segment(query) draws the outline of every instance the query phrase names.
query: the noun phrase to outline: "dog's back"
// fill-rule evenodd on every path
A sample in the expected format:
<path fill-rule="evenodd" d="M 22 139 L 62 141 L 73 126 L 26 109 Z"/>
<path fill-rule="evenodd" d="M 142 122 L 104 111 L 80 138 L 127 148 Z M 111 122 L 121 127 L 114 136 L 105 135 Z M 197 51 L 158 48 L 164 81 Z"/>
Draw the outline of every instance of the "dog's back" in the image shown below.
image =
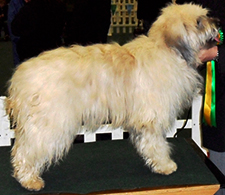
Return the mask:
<path fill-rule="evenodd" d="M 51 126 L 57 121 L 62 120 L 62 118 L 73 118 L 73 123 L 79 126 L 82 122 L 90 128 L 94 128 L 110 119 L 114 124 L 119 123 L 125 119 L 125 95 L 126 87 L 131 84 L 132 73 L 135 68 L 135 59 L 127 51 L 117 44 L 107 44 L 105 45 L 100 44 L 86 47 L 76 45 L 69 48 L 60 48 L 40 54 L 38 57 L 29 60 L 21 64 L 18 68 L 10 81 L 9 94 L 7 101 L 7 105 L 8 113 L 13 113 L 13 118 L 18 126 L 26 121 L 29 116 L 43 118 L 41 126 L 52 123 Z M 51 110 L 59 110 L 59 113 L 52 113 Z M 116 115 L 118 117 L 111 117 Z M 45 123 L 43 121 L 48 119 Z"/>

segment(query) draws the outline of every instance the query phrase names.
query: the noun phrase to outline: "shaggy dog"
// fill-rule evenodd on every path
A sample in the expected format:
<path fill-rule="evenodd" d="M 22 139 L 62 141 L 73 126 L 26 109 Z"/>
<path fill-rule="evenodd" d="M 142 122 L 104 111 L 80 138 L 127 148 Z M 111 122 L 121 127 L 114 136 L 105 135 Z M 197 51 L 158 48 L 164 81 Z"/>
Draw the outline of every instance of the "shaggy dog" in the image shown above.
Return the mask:
<path fill-rule="evenodd" d="M 217 19 L 207 17 L 208 10 L 193 4 L 180 5 L 173 3 L 162 9 L 162 13 L 152 26 L 147 36 L 141 36 L 122 46 L 115 44 L 98 44 L 84 47 L 76 45 L 69 48 L 60 48 L 42 53 L 37 57 L 27 60 L 18 67 L 10 81 L 6 108 L 15 125 L 15 142 L 12 152 L 12 163 L 14 170 L 14 177 L 20 182 L 22 186 L 30 190 L 39 190 L 45 186 L 41 175 L 46 168 L 63 157 L 68 151 L 75 137 L 81 130 L 83 126 L 91 131 L 95 130 L 104 123 L 110 121 L 113 127 L 122 127 L 128 130 L 132 141 L 139 153 L 153 172 L 167 175 L 176 171 L 177 165 L 170 157 L 170 147 L 166 140 L 165 135 L 172 127 L 176 118 L 180 115 L 185 108 L 189 107 L 202 86 L 202 79 L 195 68 L 201 63 L 198 57 L 200 49 L 210 47 L 215 44 L 218 34 Z"/>

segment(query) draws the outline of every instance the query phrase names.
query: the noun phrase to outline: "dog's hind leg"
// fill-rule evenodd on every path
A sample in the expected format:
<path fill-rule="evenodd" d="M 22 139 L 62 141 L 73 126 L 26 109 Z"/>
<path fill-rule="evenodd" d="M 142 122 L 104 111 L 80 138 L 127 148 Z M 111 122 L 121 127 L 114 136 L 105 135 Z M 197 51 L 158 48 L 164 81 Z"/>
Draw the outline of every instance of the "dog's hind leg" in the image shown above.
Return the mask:
<path fill-rule="evenodd" d="M 166 140 L 165 136 L 163 134 L 162 136 L 162 131 L 154 132 L 152 130 L 145 128 L 143 128 L 139 131 L 135 130 L 131 132 L 131 139 L 136 148 L 139 153 L 144 159 L 146 163 L 146 165 L 150 167 L 151 168 L 153 172 L 167 175 L 172 173 L 176 171 L 177 167 L 176 163 L 170 158 L 170 148 L 169 144 Z"/>
<path fill-rule="evenodd" d="M 24 137 L 22 134 L 21 137 L 17 137 L 14 144 L 11 155 L 12 159 L 11 158 L 13 169 L 14 167 L 14 171 L 13 175 L 23 187 L 29 190 L 33 190 L 37 191 L 43 188 L 44 186 L 44 182 L 40 176 L 40 175 L 45 163 L 43 158 L 40 158 L 37 156 L 35 151 L 32 151 L 33 145 L 29 145 L 33 143 L 25 143 Z"/>
<path fill-rule="evenodd" d="M 23 187 L 29 190 L 33 190 L 38 191 L 44 187 L 44 182 L 41 176 L 46 167 L 48 167 L 54 162 L 56 162 L 63 157 L 64 154 L 67 153 L 73 141 L 74 136 L 73 136 L 65 130 L 59 127 L 54 129 L 54 128 L 47 127 L 40 129 L 36 127 L 34 123 L 27 122 L 24 128 L 20 130 L 15 130 L 15 142 L 14 146 L 12 150 L 12 163 L 14 170 L 14 176 L 20 183 Z"/>

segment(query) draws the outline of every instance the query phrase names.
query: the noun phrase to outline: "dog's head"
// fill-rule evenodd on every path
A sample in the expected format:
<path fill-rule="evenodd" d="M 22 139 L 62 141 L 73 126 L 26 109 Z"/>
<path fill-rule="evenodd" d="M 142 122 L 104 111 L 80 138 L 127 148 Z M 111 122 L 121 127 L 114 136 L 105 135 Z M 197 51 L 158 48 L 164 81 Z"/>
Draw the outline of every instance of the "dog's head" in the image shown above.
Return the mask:
<path fill-rule="evenodd" d="M 167 46 L 175 50 L 186 60 L 189 65 L 193 65 L 200 62 L 198 56 L 200 49 L 205 48 L 209 48 L 215 45 L 218 40 L 218 36 L 219 20 L 215 18 L 208 17 L 208 10 L 201 7 L 201 6 L 193 4 L 186 4 L 180 5 L 173 3 L 168 6 L 162 9 L 162 13 L 153 25 L 149 32 L 149 36 L 153 35 L 154 36 L 158 33 L 159 38 L 164 41 Z"/>

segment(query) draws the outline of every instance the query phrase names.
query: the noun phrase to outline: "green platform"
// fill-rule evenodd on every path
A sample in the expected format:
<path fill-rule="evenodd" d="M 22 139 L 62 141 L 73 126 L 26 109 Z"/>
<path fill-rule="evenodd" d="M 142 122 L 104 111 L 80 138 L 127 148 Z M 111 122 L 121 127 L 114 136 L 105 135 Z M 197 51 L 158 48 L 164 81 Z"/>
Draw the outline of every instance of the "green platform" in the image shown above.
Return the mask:
<path fill-rule="evenodd" d="M 218 184 L 218 181 L 190 144 L 183 138 L 168 139 L 168 141 L 173 144 L 173 152 L 172 157 L 178 165 L 178 171 L 168 176 L 153 173 L 145 166 L 143 161 L 136 152 L 129 140 L 111 141 L 99 141 L 94 143 L 74 144 L 68 155 L 59 165 L 52 166 L 49 171 L 45 172 L 43 176 L 47 186 L 39 192 L 30 192 L 23 189 L 15 179 L 10 176 L 12 171 L 10 163 L 10 147 L 0 147 L 0 195 L 19 195 L 53 193 L 80 193 L 82 194 L 94 192 L 116 190 L 131 190 L 143 188 L 162 188 L 166 186 L 178 186 L 199 185 Z"/>

